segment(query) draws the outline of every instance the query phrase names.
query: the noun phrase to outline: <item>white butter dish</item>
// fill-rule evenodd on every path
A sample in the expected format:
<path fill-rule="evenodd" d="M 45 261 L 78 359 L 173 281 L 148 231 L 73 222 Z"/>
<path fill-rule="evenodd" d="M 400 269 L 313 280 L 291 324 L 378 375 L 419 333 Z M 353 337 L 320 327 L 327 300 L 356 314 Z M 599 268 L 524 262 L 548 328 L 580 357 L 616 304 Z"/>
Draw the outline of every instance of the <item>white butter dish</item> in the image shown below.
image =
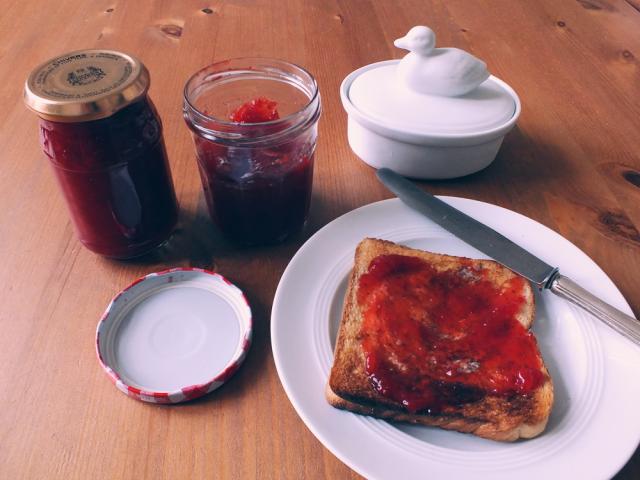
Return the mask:
<path fill-rule="evenodd" d="M 418 28 L 418 34 L 433 33 L 425 27 L 414 27 L 407 36 L 397 41 L 397 45 L 414 49 L 404 59 L 379 62 L 360 68 L 346 77 L 341 86 L 341 98 L 348 115 L 348 141 L 355 154 L 374 168 L 388 167 L 405 176 L 426 179 L 441 179 L 458 177 L 476 172 L 488 166 L 494 159 L 505 135 L 515 124 L 520 113 L 520 102 L 516 93 L 504 82 L 488 73 L 483 62 L 458 49 L 436 49 L 409 37 Z"/>

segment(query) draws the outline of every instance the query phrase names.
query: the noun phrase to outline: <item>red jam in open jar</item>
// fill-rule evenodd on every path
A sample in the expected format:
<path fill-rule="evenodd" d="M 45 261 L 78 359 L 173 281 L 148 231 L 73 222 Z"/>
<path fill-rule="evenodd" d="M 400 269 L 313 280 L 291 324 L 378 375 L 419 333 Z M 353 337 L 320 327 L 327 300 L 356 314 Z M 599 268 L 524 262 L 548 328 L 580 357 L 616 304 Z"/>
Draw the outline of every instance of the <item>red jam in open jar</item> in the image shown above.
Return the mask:
<path fill-rule="evenodd" d="M 65 198 L 80 241 L 93 252 L 112 258 L 131 258 L 145 253 L 167 240 L 176 225 L 178 208 L 162 135 L 162 125 L 155 109 L 147 95 L 149 76 L 145 67 L 134 57 L 111 51 L 88 50 L 68 54 L 49 61 L 36 69 L 28 79 L 25 91 L 25 101 L 40 117 L 40 140 L 43 151 L 49 159 Z"/>
<path fill-rule="evenodd" d="M 283 240 L 303 227 L 308 215 L 311 198 L 314 156 L 317 136 L 317 123 L 320 113 L 320 98 L 316 83 L 312 76 L 300 67 L 276 60 L 246 58 L 217 63 L 197 72 L 187 83 L 185 90 L 184 113 L 185 119 L 193 134 L 198 164 L 206 200 L 212 218 L 224 235 L 239 243 L 247 245 L 275 243 Z"/>

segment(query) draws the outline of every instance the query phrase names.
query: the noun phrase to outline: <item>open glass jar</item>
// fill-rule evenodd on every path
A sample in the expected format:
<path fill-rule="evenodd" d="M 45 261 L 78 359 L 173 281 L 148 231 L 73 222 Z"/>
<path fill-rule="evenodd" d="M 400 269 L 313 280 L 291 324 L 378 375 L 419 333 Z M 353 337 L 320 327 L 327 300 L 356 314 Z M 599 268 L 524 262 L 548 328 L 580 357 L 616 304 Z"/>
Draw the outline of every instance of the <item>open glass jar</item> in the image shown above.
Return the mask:
<path fill-rule="evenodd" d="M 198 164 L 207 204 L 212 218 L 223 234 L 232 240 L 245 245 L 275 243 L 281 241 L 302 228 L 307 218 L 311 199 L 314 157 L 317 135 L 317 124 L 321 109 L 320 96 L 316 82 L 312 75 L 302 68 L 284 61 L 258 58 L 242 58 L 215 63 L 199 71 L 188 80 L 184 90 L 184 118 L 193 134 Z M 270 116 L 262 118 L 246 114 L 246 109 L 261 103 L 271 106 Z"/>
<path fill-rule="evenodd" d="M 177 223 L 178 207 L 163 139 L 161 121 L 147 94 L 150 81 L 148 71 L 140 61 L 132 56 L 110 50 L 84 50 L 66 54 L 47 61 L 32 72 L 25 85 L 25 104 L 39 116 L 40 142 L 44 153 L 48 158 L 64 195 L 80 241 L 89 249 L 104 256 L 123 259 L 141 255 L 166 241 Z"/>

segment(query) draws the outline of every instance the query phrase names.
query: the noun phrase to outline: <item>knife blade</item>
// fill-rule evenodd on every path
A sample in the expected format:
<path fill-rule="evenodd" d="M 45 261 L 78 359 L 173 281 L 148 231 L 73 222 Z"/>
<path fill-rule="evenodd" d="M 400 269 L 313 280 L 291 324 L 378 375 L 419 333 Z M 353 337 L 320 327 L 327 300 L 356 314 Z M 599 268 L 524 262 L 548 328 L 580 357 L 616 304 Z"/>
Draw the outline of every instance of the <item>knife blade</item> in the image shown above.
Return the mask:
<path fill-rule="evenodd" d="M 559 269 L 548 264 L 518 245 L 494 230 L 421 189 L 417 185 L 387 168 L 382 168 L 377 171 L 378 179 L 405 204 L 421 213 L 454 235 L 498 262 L 529 280 L 541 290 L 548 290 L 584 309 L 612 328 L 640 346 L 640 322 L 596 297 L 569 278 L 560 274 Z"/>

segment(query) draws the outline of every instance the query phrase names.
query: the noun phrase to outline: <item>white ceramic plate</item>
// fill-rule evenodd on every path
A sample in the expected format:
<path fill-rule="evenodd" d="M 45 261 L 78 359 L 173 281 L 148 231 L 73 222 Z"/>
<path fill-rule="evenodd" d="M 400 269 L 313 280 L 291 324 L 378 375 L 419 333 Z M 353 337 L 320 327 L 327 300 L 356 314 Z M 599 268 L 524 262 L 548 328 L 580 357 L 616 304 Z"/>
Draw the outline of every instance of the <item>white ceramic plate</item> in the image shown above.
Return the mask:
<path fill-rule="evenodd" d="M 533 329 L 555 386 L 555 402 L 547 430 L 539 438 L 507 444 L 434 428 L 395 424 L 334 409 L 325 402 L 324 390 L 332 362 L 333 348 L 341 313 L 343 299 L 356 245 L 364 237 L 376 237 L 435 252 L 478 258 L 485 256 L 397 200 L 393 199 L 372 204 L 350 212 L 327 225 L 306 242 L 291 261 L 281 279 L 273 304 L 271 330 L 274 358 L 281 381 L 293 405 L 307 426 L 328 449 L 354 470 L 370 479 L 455 478 L 527 479 L 554 478 L 604 479 L 613 476 L 632 455 L 640 439 L 640 409 L 637 402 L 640 397 L 640 349 L 579 309 L 547 292 L 537 295 L 537 313 Z M 621 310 L 631 314 L 629 306 L 606 274 L 584 253 L 557 233 L 522 215 L 490 204 L 454 197 L 441 197 L 450 204 L 500 232 L 549 263 L 560 267 L 561 272 Z"/>

